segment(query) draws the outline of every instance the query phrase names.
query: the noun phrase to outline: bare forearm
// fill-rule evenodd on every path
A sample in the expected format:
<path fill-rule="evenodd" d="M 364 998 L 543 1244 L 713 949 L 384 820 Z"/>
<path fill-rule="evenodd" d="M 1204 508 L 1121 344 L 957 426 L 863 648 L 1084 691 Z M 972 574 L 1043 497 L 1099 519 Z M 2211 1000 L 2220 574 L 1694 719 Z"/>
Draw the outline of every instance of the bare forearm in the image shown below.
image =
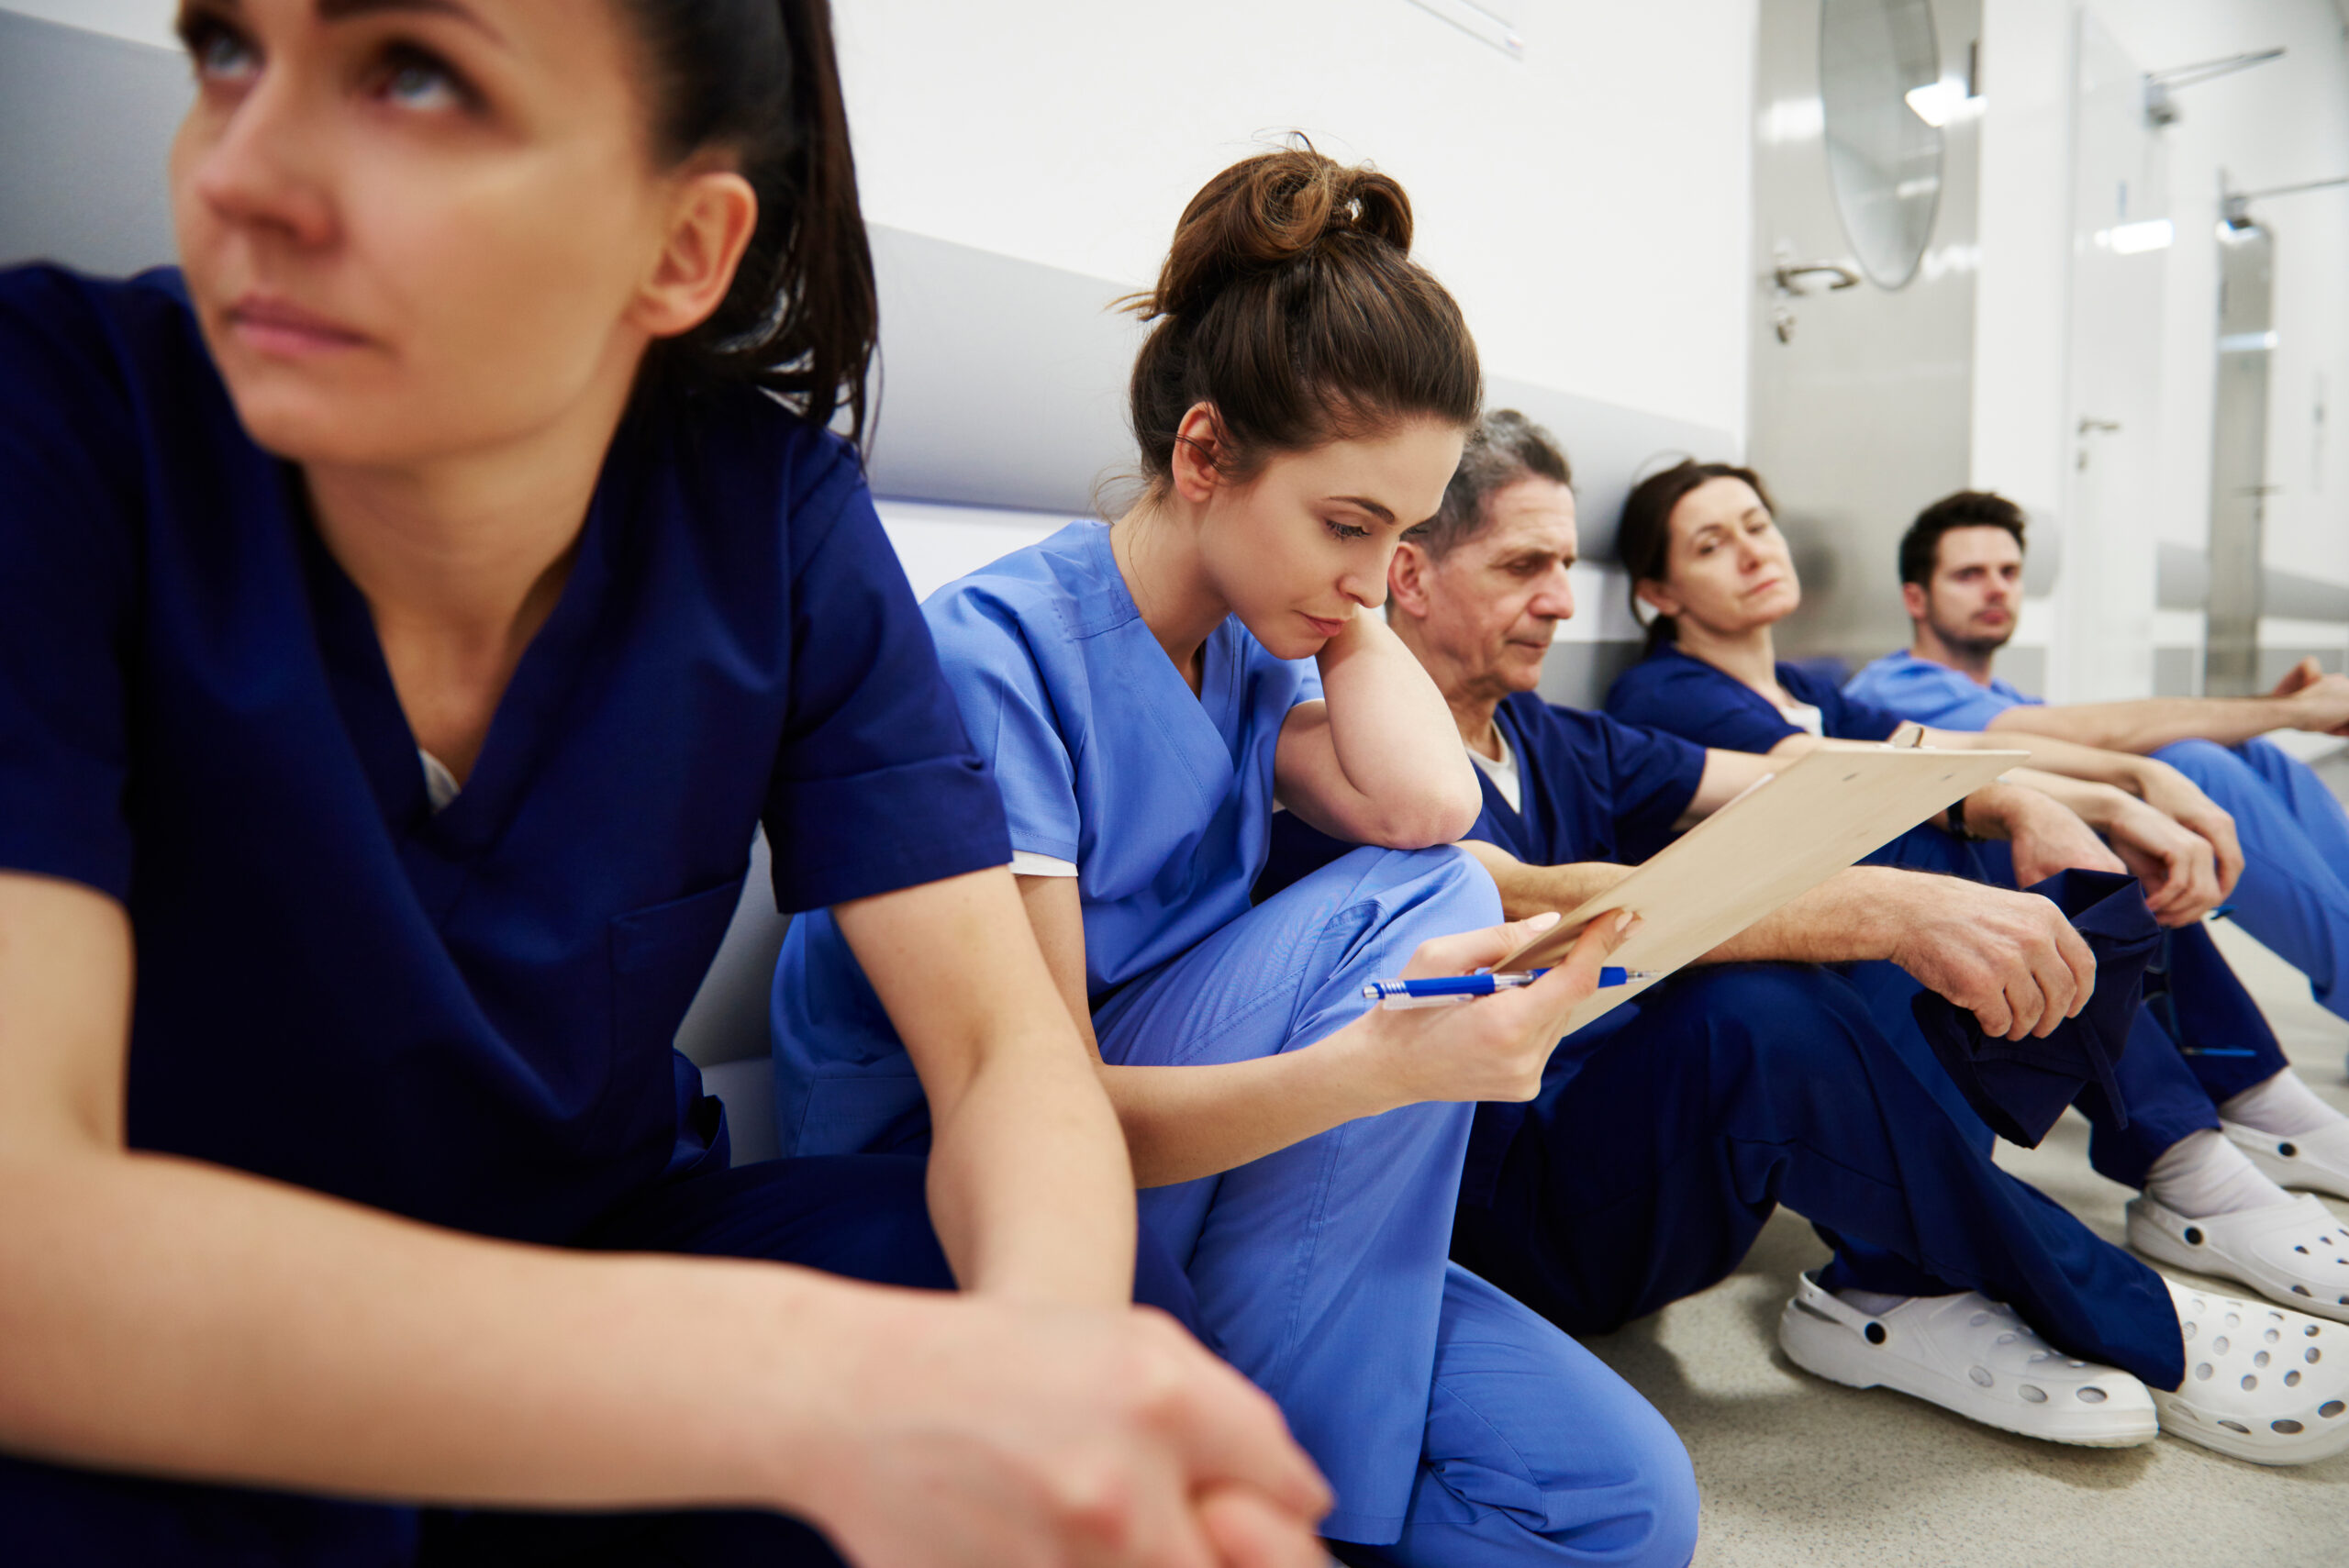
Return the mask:
<path fill-rule="evenodd" d="M 2182 740 L 2203 739 L 2231 746 L 2293 723 L 2294 712 L 2284 700 L 2269 697 L 2243 698 L 2149 698 L 2124 702 L 2050 706 L 2018 705 L 1993 717 L 1987 729 L 1994 732 L 2018 731 L 2070 738 L 2081 745 L 2143 755 Z"/>
<path fill-rule="evenodd" d="M 1896 927 L 1887 917 L 1890 906 L 1912 890 L 1920 873 L 1878 867 L 1855 866 L 1837 873 L 1708 952 L 1699 962 L 1842 962 L 1890 957 Z"/>
<path fill-rule="evenodd" d="M 1478 840 L 1463 840 L 1458 847 L 1478 860 L 1492 875 L 1501 897 L 1505 917 L 1515 920 L 1547 912 L 1567 913 L 1630 876 L 1632 868 L 1604 862 L 1582 862 L 1553 866 L 1529 865 L 1494 846 Z"/>
<path fill-rule="evenodd" d="M 1131 1152 L 1135 1183 L 1143 1187 L 1170 1184 L 1230 1170 L 1353 1119 L 1393 1107 L 1364 1073 L 1347 1071 L 1346 1041 L 1333 1037 L 1316 1045 L 1243 1062 L 1183 1066 L 1104 1066 L 1102 1075 Z"/>
<path fill-rule="evenodd" d="M 1331 747 L 1346 784 L 1367 803 L 1431 803 L 1435 814 L 1465 812 L 1465 819 L 1452 829 L 1462 832 L 1479 809 L 1481 795 L 1450 710 L 1438 688 L 1406 646 L 1376 616 L 1359 616 L 1323 651 L 1319 660 Z"/>
<path fill-rule="evenodd" d="M 2120 786 L 2043 771 L 2034 768 L 2011 769 L 2002 778 L 2007 788 L 2029 787 L 2065 806 L 2092 828 L 2103 828 L 2133 796 Z M 1989 817 L 1978 817 L 1969 800 L 1968 823 L 1993 829 L 2003 825 Z M 2010 837 L 2011 833 L 1993 831 L 1987 836 Z"/>
<path fill-rule="evenodd" d="M 841 1368 L 899 1296 L 772 1265 L 558 1252 L 444 1232 L 215 1167 L 150 1155 L 17 1149 L 0 1155 L 0 1444 L 62 1461 L 349 1495 L 462 1504 L 621 1507 L 788 1503 L 792 1476 L 811 1473 L 848 1406 Z"/>
<path fill-rule="evenodd" d="M 2076 780 L 2108 785 L 2142 795 L 2147 763 L 2141 755 L 2022 729 L 1976 732 L 1928 729 L 1923 744 L 1944 749 L 2015 750 L 2029 752 L 2029 768 Z"/>
<path fill-rule="evenodd" d="M 1041 1062 L 992 1062 L 976 1073 L 946 1115 L 935 1121 L 927 1189 L 932 1221 L 960 1282 L 968 1289 L 1016 1298 L 1109 1306 L 1130 1300 L 1135 1223 L 1132 1170 L 1117 1118 L 1089 1062 L 1071 1042 L 1063 1060 Z"/>

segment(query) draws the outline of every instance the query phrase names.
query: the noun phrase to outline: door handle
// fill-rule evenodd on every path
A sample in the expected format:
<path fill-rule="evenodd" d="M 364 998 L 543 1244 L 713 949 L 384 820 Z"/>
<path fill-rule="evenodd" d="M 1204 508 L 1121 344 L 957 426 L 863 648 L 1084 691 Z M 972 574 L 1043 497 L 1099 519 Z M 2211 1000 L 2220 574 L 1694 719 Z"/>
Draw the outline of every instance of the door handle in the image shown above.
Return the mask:
<path fill-rule="evenodd" d="M 2117 433 L 2122 428 L 2120 422 L 2083 416 L 2078 421 L 2077 433 L 2082 436 L 2097 433 Z"/>
<path fill-rule="evenodd" d="M 1784 294 L 1800 295 L 1809 292 L 1801 285 L 1801 279 L 1822 275 L 1833 279 L 1826 286 L 1831 291 L 1854 287 L 1862 282 L 1861 274 L 1854 269 L 1841 263 L 1821 260 L 1805 262 L 1783 261 L 1775 268 L 1773 277 L 1777 289 Z"/>

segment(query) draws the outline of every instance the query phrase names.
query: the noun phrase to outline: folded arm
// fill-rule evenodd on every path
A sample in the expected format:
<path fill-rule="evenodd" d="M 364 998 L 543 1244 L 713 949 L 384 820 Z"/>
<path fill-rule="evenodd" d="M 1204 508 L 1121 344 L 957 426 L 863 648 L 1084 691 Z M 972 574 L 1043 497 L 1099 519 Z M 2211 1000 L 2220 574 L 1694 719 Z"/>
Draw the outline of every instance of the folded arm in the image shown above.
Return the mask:
<path fill-rule="evenodd" d="M 1357 614 L 1318 656 L 1325 699 L 1292 708 L 1280 733 L 1275 758 L 1276 799 L 1311 826 L 1347 841 L 1392 848 L 1422 848 L 1453 840 L 1467 832 L 1481 810 L 1481 791 L 1447 705 L 1421 665 L 1377 615 Z"/>

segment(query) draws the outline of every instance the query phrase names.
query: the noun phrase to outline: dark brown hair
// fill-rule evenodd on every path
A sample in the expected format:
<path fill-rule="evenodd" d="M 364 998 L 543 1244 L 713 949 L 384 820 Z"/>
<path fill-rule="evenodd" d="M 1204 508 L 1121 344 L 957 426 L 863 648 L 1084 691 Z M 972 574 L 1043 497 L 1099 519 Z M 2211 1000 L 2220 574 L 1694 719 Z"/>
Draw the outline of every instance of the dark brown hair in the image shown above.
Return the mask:
<path fill-rule="evenodd" d="M 1734 478 L 1751 486 L 1765 509 L 1775 513 L 1776 506 L 1760 475 L 1749 468 L 1731 464 L 1685 460 L 1637 484 L 1625 499 L 1617 538 L 1617 551 L 1628 576 L 1631 612 L 1635 620 L 1644 620 L 1648 650 L 1676 638 L 1673 617 L 1658 614 L 1644 618 L 1637 589 L 1642 581 L 1666 581 L 1671 539 L 1670 518 L 1680 501 L 1696 489 L 1715 479 Z"/>
<path fill-rule="evenodd" d="M 1901 583 L 1929 585 L 1937 565 L 1939 543 L 1945 533 L 1961 528 L 1995 527 L 2009 532 L 2021 547 L 2024 542 L 2026 516 L 2018 505 L 1990 491 L 1960 491 L 1932 503 L 1921 511 L 1899 541 L 1898 562 Z"/>
<path fill-rule="evenodd" d="M 1494 494 L 1529 477 L 1542 477 L 1567 486 L 1572 484 L 1569 462 L 1550 432 L 1516 409 L 1501 409 L 1486 414 L 1466 439 L 1459 466 L 1449 482 L 1437 515 L 1406 531 L 1405 538 L 1423 547 L 1431 558 L 1440 560 L 1481 531 L 1486 524 L 1485 507 Z"/>
<path fill-rule="evenodd" d="M 1212 405 L 1222 437 L 1219 471 L 1243 483 L 1275 452 L 1302 450 L 1420 415 L 1470 426 L 1482 399 L 1477 353 L 1456 304 L 1430 273 L 1408 259 L 1413 228 L 1409 200 L 1397 181 L 1367 168 L 1348 168 L 1301 144 L 1244 160 L 1212 178 L 1186 207 L 1155 288 L 1120 303 L 1154 326 L 1138 355 L 1130 384 L 1130 411 L 1146 479 L 1155 492 L 1168 482 L 1180 422 L 1195 405 Z"/>
<path fill-rule="evenodd" d="M 646 366 L 648 383 L 700 379 L 747 382 L 783 395 L 812 423 L 824 424 L 844 405 L 852 439 L 862 439 L 867 417 L 867 373 L 877 338 L 877 299 L 834 50 L 828 0 L 616 0 L 648 59 L 644 77 L 654 159 L 668 168 L 710 148 L 729 151 L 758 198 L 757 223 L 728 294 L 712 316 L 689 334 L 656 344 Z"/>

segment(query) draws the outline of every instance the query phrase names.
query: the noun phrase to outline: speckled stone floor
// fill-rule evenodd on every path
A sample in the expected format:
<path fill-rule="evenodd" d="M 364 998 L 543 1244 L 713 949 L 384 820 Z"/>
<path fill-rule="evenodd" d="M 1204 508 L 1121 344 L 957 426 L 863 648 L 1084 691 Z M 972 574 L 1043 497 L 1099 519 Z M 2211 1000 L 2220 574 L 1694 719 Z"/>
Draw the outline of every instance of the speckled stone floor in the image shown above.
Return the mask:
<path fill-rule="evenodd" d="M 1736 1275 L 1709 1291 L 1589 1345 L 1658 1406 L 1687 1442 L 1705 1499 L 1698 1568 L 2349 1568 L 2349 1454 L 2301 1470 L 2271 1470 L 2237 1462 L 2165 1437 L 2144 1448 L 2110 1451 L 2062 1447 L 1995 1432 L 1891 1392 L 1848 1390 L 1800 1373 L 1777 1351 L 1774 1326 L 1795 1274 L 1827 1257 L 1809 1226 L 1782 1211 Z M 2259 945 L 2222 921 L 2213 933 L 2271 1019 L 2302 1076 L 2332 1104 L 2349 1111 L 2349 1025 L 2313 1005 L 2303 979 Z M 2121 1242 L 2127 1191 L 2087 1168 L 2087 1126 L 2073 1113 L 2033 1151 L 2001 1146 L 2001 1162 L 2065 1204 L 2107 1239 Z"/>

